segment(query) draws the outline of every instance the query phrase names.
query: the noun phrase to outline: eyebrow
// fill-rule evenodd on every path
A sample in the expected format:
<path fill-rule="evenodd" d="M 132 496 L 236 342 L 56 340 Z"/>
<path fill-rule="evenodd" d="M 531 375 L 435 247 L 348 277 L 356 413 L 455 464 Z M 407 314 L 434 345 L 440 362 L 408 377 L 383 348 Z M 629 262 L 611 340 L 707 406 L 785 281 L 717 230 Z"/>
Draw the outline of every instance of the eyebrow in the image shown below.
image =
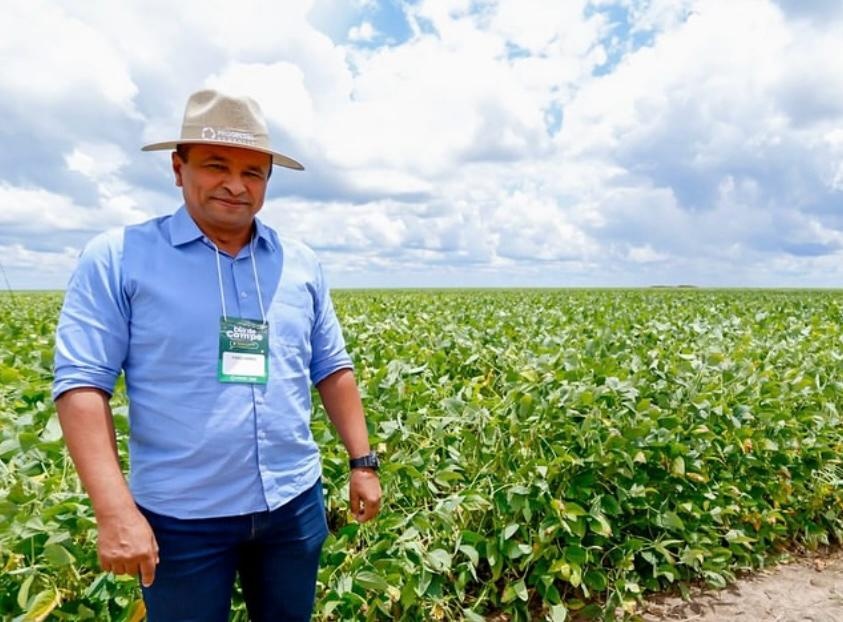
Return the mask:
<path fill-rule="evenodd" d="M 217 154 L 210 154 L 202 160 L 203 164 L 214 163 L 231 164 L 229 159 Z M 258 165 L 253 164 L 247 166 L 245 170 L 250 171 L 258 172 L 262 174 L 266 174 L 266 171 L 262 167 Z"/>

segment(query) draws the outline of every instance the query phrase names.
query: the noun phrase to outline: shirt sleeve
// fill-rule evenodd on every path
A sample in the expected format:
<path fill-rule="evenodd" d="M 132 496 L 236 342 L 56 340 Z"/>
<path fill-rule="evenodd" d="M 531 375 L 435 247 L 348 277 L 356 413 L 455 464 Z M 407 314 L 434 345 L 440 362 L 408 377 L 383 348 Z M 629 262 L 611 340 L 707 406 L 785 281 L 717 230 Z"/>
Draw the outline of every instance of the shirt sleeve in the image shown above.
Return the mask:
<path fill-rule="evenodd" d="M 94 239 L 82 253 L 78 265 L 69 282 L 57 327 L 52 395 L 54 400 L 70 389 L 84 387 L 99 388 L 111 395 L 127 354 L 129 337 L 129 305 L 122 288 L 121 268 L 123 235 L 120 231 L 119 240 L 113 235 L 104 234 Z"/>
<path fill-rule="evenodd" d="M 346 368 L 354 368 L 347 351 L 339 322 L 336 316 L 321 264 L 317 263 L 317 280 L 315 310 L 315 320 L 311 337 L 312 355 L 310 367 L 310 376 L 314 385 L 336 371 Z"/>

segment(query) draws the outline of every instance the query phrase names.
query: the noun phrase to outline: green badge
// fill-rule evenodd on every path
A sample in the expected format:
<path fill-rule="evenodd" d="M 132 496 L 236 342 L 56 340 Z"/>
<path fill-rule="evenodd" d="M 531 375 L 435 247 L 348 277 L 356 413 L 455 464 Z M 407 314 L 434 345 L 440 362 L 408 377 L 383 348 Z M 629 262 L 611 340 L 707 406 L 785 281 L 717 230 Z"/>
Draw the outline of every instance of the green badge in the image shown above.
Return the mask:
<path fill-rule="evenodd" d="M 218 377 L 218 381 L 228 383 L 249 383 L 266 384 L 268 375 L 268 324 L 261 321 L 230 317 L 220 319 Z"/>

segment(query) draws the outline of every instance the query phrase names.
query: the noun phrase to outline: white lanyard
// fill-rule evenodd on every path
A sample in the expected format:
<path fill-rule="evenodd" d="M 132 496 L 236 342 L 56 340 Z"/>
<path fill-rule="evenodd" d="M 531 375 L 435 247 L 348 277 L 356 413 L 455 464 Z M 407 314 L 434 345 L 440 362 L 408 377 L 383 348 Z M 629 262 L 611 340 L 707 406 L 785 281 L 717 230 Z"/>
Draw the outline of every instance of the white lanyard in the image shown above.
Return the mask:
<path fill-rule="evenodd" d="M 267 324 L 262 298 L 255 258 L 255 247 L 254 237 L 250 243 L 250 255 L 260 311 L 263 324 Z M 223 318 L 227 320 L 227 315 L 221 269 L 220 254 L 218 247 L 212 242 L 211 243 L 215 248 L 219 289 Z"/>

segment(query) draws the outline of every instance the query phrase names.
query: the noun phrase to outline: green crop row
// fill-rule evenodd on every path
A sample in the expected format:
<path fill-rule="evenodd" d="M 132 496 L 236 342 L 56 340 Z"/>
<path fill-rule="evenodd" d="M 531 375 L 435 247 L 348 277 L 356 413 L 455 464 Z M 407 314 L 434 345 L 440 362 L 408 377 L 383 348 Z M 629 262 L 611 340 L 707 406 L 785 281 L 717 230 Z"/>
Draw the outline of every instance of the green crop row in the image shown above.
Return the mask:
<path fill-rule="evenodd" d="M 378 520 L 362 527 L 348 520 L 345 508 L 346 456 L 319 408 L 312 426 L 322 450 L 331 535 L 325 545 L 318 585 L 317 618 L 328 620 L 483 620 L 492 613 L 514 621 L 631 615 L 644 594 L 701 579 L 716 587 L 727 584 L 737 571 L 756 568 L 794 540 L 811 546 L 843 538 L 843 336 L 843 296 L 840 292 L 661 290 L 339 292 L 334 296 L 365 399 L 372 440 L 384 457 L 385 505 Z M 96 567 L 95 526 L 89 505 L 68 462 L 49 397 L 52 333 L 61 298 L 55 295 L 0 297 L 0 600 L 0 617 L 21 619 L 138 620 L 143 615 L 135 580 L 100 573 Z M 118 432 L 125 442 L 125 409 L 118 406 Z M 246 619 L 238 599 L 233 619 Z"/>

